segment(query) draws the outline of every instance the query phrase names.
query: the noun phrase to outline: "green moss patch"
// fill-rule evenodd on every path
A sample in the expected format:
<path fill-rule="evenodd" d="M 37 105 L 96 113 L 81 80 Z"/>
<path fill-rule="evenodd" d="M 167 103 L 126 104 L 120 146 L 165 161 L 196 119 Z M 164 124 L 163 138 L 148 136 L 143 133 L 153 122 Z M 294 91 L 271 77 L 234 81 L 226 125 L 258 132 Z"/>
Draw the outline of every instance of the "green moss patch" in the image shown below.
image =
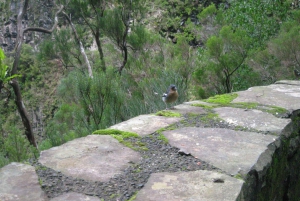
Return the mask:
<path fill-rule="evenodd" d="M 210 113 L 206 114 L 207 115 L 201 117 L 200 120 L 205 123 L 208 123 L 212 121 L 218 121 L 222 120 L 218 117 L 218 114 L 214 113 Z"/>
<path fill-rule="evenodd" d="M 199 107 L 203 107 L 201 108 L 208 109 L 209 110 L 214 108 L 214 106 L 207 105 L 203 104 L 192 104 L 192 106 Z"/>
<path fill-rule="evenodd" d="M 242 174 L 238 173 L 239 174 L 234 175 L 234 178 L 241 180 L 245 181 L 244 180 L 244 176 Z"/>
<path fill-rule="evenodd" d="M 164 131 L 170 130 L 174 130 L 178 127 L 174 124 L 172 125 L 171 125 L 165 128 L 162 128 L 156 131 L 159 135 L 160 134 Z"/>
<path fill-rule="evenodd" d="M 213 103 L 217 104 L 226 105 L 228 104 L 236 98 L 238 97 L 238 94 L 234 93 L 229 94 L 217 95 L 209 98 L 203 101 L 210 103 Z"/>
<path fill-rule="evenodd" d="M 135 192 L 132 196 L 128 201 L 134 201 L 136 198 L 138 192 Z"/>
<path fill-rule="evenodd" d="M 284 108 L 279 107 L 275 106 L 271 106 L 271 109 L 268 109 L 265 111 L 274 115 L 279 115 L 283 114 L 288 113 L 288 112 L 289 111 Z"/>
<path fill-rule="evenodd" d="M 169 141 L 162 133 L 159 133 L 158 139 L 163 141 L 163 142 L 167 144 Z"/>
<path fill-rule="evenodd" d="M 179 117 L 183 116 L 179 113 L 178 113 L 171 111 L 165 110 L 161 110 L 163 111 L 159 111 L 156 113 L 154 114 L 158 116 L 171 117 Z"/>
<path fill-rule="evenodd" d="M 137 137 L 141 137 L 136 133 L 131 132 L 116 130 L 118 129 L 104 129 L 100 130 L 97 130 L 92 133 L 92 134 L 105 135 L 120 136 L 124 137 L 122 138 Z"/>
<path fill-rule="evenodd" d="M 127 138 L 132 138 L 130 137 L 137 138 L 142 138 L 137 134 L 132 132 L 122 131 L 115 129 L 105 129 L 101 130 L 97 130 L 92 133 L 92 134 L 105 135 L 109 135 L 113 137 L 119 141 L 119 142 L 128 147 L 134 150 L 148 150 L 144 143 L 140 142 L 140 140 L 134 141 L 126 141 Z"/>
<path fill-rule="evenodd" d="M 267 112 L 276 116 L 279 116 L 288 113 L 288 112 L 289 111 L 284 108 L 279 107 L 275 106 L 263 105 L 258 103 L 250 102 L 246 102 L 230 103 L 239 95 L 235 93 L 231 93 L 233 94 L 229 94 L 217 95 L 213 97 L 211 97 L 203 101 L 210 103 L 219 104 L 216 106 L 209 106 L 202 104 L 193 104 L 193 106 L 197 106 L 202 107 L 205 109 L 210 109 L 210 110 L 217 107 L 229 107 L 238 108 L 251 109 L 255 109 L 260 110 L 264 112 Z"/>
<path fill-rule="evenodd" d="M 162 134 L 163 131 L 174 130 L 177 128 L 176 124 L 173 124 L 165 128 L 162 128 L 156 131 L 157 134 L 158 132 L 158 135 L 157 139 L 161 140 L 165 143 L 168 143 L 169 142 L 167 138 Z"/>
<path fill-rule="evenodd" d="M 231 103 L 227 106 L 238 108 L 251 109 L 255 109 L 272 114 L 276 116 L 279 116 L 288 113 L 288 112 L 289 111 L 284 108 L 279 107 L 275 106 L 263 105 L 257 103 L 245 102 L 241 102 L 237 103 Z"/>
<path fill-rule="evenodd" d="M 241 102 L 237 103 L 231 103 L 230 106 L 233 107 L 239 108 L 250 109 L 257 109 L 259 105 L 258 103 L 246 102 Z"/>

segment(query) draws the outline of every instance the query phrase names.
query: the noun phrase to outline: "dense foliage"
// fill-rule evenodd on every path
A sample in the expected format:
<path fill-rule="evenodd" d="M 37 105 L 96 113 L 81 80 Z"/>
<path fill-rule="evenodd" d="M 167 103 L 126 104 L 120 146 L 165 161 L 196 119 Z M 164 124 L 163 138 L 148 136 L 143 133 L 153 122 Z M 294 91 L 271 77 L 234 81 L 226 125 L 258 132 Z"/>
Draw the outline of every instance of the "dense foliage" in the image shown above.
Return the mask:
<path fill-rule="evenodd" d="M 4 53 L 0 48 L 0 133 L 0 167 L 12 161 L 21 161 L 37 155 L 37 150 L 31 146 L 23 134 L 24 128 L 15 103 L 16 96 L 10 83 L 13 79 L 19 82 L 24 103 L 29 113 L 35 136 L 41 150 L 56 146 L 78 137 L 86 136 L 96 130 L 102 129 L 140 114 L 156 112 L 165 108 L 160 96 L 170 84 L 175 84 L 179 90 L 180 96 L 177 103 L 194 99 L 206 98 L 213 95 L 246 89 L 251 86 L 269 84 L 281 79 L 296 79 L 292 70 L 300 70 L 300 34 L 300 9 L 294 2 L 286 0 L 262 1 L 246 0 L 218 1 L 166 0 L 161 1 L 121 0 L 114 1 L 90 0 L 69 0 L 67 1 L 57 1 L 57 6 L 53 6 L 49 16 L 53 18 L 58 7 L 63 8 L 59 16 L 58 28 L 48 35 L 41 35 L 34 46 L 24 43 L 21 49 L 17 73 L 13 73 L 12 68 L 15 64 L 16 58 L 9 52 Z M 43 16 L 39 3 L 32 2 L 24 19 L 28 20 L 28 26 L 45 28 L 38 19 L 38 15 Z M 9 12 L 2 12 L 3 17 L 14 16 Z M 1 9 L 8 7 L 9 2 L 0 4 Z M 42 4 L 47 1 L 38 1 Z"/>

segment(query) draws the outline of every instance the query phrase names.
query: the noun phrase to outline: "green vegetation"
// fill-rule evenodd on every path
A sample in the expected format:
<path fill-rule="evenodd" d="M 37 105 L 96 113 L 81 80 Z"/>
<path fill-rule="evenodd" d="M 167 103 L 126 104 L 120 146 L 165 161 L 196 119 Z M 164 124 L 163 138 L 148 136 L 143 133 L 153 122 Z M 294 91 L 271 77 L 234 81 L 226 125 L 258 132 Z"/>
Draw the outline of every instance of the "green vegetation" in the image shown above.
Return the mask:
<path fill-rule="evenodd" d="M 120 136 L 124 139 L 125 138 L 133 137 L 137 138 L 141 137 L 137 134 L 132 132 L 121 131 L 116 129 L 105 129 L 101 130 L 97 130 L 93 132 L 93 134 L 104 135 L 111 135 L 115 137 L 116 136 Z"/>
<path fill-rule="evenodd" d="M 237 103 L 233 103 L 229 106 L 240 108 L 249 109 L 256 109 L 260 106 L 259 105 L 258 103 L 244 102 L 241 102 Z"/>
<path fill-rule="evenodd" d="M 102 130 L 97 130 L 93 132 L 93 134 L 104 135 L 109 135 L 113 137 L 126 146 L 134 150 L 149 150 L 147 149 L 149 148 L 145 147 L 145 144 L 139 141 L 139 138 L 141 138 L 138 134 L 131 132 L 122 131 L 114 129 L 104 129 Z M 136 142 L 126 141 L 127 138 L 136 138 L 138 139 Z"/>
<path fill-rule="evenodd" d="M 214 122 L 214 121 L 218 121 L 222 120 L 218 117 L 218 114 L 214 113 L 209 113 L 205 115 L 200 118 L 201 121 L 205 123 Z"/>
<path fill-rule="evenodd" d="M 199 107 L 201 107 L 205 109 L 210 110 L 214 108 L 214 106 L 202 104 L 192 104 L 192 106 Z"/>
<path fill-rule="evenodd" d="M 266 111 L 274 115 L 278 115 L 283 114 L 289 113 L 287 112 L 289 111 L 284 108 L 279 107 L 275 106 L 272 106 L 272 109 L 267 109 Z"/>
<path fill-rule="evenodd" d="M 238 174 L 234 175 L 234 178 L 242 180 L 244 180 L 243 175 L 242 176 L 239 172 Z"/>
<path fill-rule="evenodd" d="M 246 57 L 247 57 L 251 42 L 247 36 L 244 30 L 234 29 L 230 26 L 223 26 L 219 33 L 219 36 L 213 36 L 208 39 L 206 43 L 207 49 L 206 53 L 207 55 L 207 60 L 205 64 L 207 69 L 213 71 L 211 72 L 217 75 L 217 82 L 221 83 L 222 87 L 218 90 L 228 93 L 232 92 L 234 87 L 233 83 L 232 78 L 238 71 L 244 67 Z"/>
<path fill-rule="evenodd" d="M 176 125 L 174 124 L 171 125 L 165 128 L 162 128 L 156 131 L 157 133 L 162 134 L 163 131 L 172 130 L 176 129 Z"/>
<path fill-rule="evenodd" d="M 161 133 L 159 133 L 158 139 L 163 141 L 163 142 L 167 144 L 169 142 L 167 138 Z"/>
<path fill-rule="evenodd" d="M 26 138 L 15 126 L 11 126 L 8 131 L 8 136 L 6 137 L 4 142 L 0 140 L 1 147 L 0 150 L 0 163 L 1 167 L 11 162 L 23 162 L 31 158 L 35 158 L 39 155 L 36 149 L 36 148 L 29 144 L 28 140 Z"/>
<path fill-rule="evenodd" d="M 245 34 L 253 39 L 252 47 L 253 46 L 261 47 L 264 44 L 273 36 L 277 33 L 280 28 L 280 21 L 286 20 L 288 12 L 289 6 L 290 1 L 282 1 L 276 0 L 268 2 L 261 0 L 250 0 L 245 3 L 242 1 L 232 1 L 229 10 L 224 9 L 225 13 L 224 16 L 226 22 L 230 22 L 235 28 L 239 28 L 245 30 L 247 34 Z"/>
<path fill-rule="evenodd" d="M 111 194 L 110 197 L 112 199 L 118 196 L 117 194 Z"/>
<path fill-rule="evenodd" d="M 138 192 L 135 192 L 133 196 L 129 197 L 131 198 L 127 200 L 129 201 L 134 201 L 136 198 Z"/>
<path fill-rule="evenodd" d="M 160 111 L 158 111 L 158 112 L 154 114 L 158 116 L 171 117 L 179 117 L 183 116 L 179 113 L 178 113 L 171 111 L 164 110 Z"/>
<path fill-rule="evenodd" d="M 218 105 L 213 106 L 209 106 L 202 104 L 193 104 L 193 106 L 202 107 L 207 110 L 210 111 L 214 108 L 219 107 L 225 107 L 225 106 L 237 108 L 250 109 L 255 109 L 270 113 L 276 116 L 280 116 L 281 115 L 286 114 L 289 112 L 285 109 L 280 107 L 274 106 L 268 106 L 256 103 L 247 102 L 243 102 L 231 103 L 231 101 L 235 99 L 237 96 L 237 94 L 236 94 L 232 93 L 234 94 L 229 94 L 217 95 L 208 99 L 204 100 L 205 102 L 217 104 Z"/>
<path fill-rule="evenodd" d="M 164 143 L 168 143 L 169 142 L 167 138 L 164 136 L 162 132 L 165 131 L 171 130 L 175 130 L 177 128 L 176 124 L 173 124 L 167 127 L 163 128 L 162 128 L 156 131 L 156 133 L 158 133 L 157 139 L 158 138 L 160 141 L 161 139 Z M 152 136 L 151 134 L 150 136 Z"/>
<path fill-rule="evenodd" d="M 2 49 L 0 47 L 0 92 L 2 88 L 8 91 L 8 93 L 10 93 L 8 89 L 5 86 L 5 84 L 9 84 L 7 83 L 14 78 L 19 77 L 21 77 L 21 75 L 15 75 L 17 74 L 10 76 L 8 76 L 8 66 L 4 64 L 4 59 L 6 58 L 4 53 Z"/>
<path fill-rule="evenodd" d="M 209 98 L 203 101 L 205 101 L 209 103 L 213 103 L 222 105 L 226 105 L 228 104 L 236 98 L 237 98 L 238 95 L 235 93 L 233 93 L 229 94 L 217 95 Z"/>

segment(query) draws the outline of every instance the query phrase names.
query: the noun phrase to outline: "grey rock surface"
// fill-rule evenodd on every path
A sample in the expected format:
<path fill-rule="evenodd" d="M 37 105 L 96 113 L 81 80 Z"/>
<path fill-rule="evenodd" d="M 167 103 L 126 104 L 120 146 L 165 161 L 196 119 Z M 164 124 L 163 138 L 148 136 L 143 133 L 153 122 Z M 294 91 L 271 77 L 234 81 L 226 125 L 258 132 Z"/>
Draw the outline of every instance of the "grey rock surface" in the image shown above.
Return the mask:
<path fill-rule="evenodd" d="M 216 106 L 217 104 L 210 103 L 198 100 L 194 100 L 194 101 L 185 102 L 182 104 L 191 105 L 199 105 L 212 106 Z"/>
<path fill-rule="evenodd" d="M 195 114 L 206 114 L 207 112 L 201 107 L 192 106 L 188 104 L 181 104 L 179 105 L 178 105 L 174 107 L 176 109 L 172 110 L 172 111 L 182 114 L 186 114 L 190 113 Z"/>
<path fill-rule="evenodd" d="M 254 129 L 259 131 L 270 132 L 279 135 L 284 128 L 292 121 L 289 119 L 276 118 L 274 115 L 258 110 L 252 109 L 254 110 L 247 110 L 238 108 L 224 107 L 220 107 L 222 108 L 217 108 L 213 110 L 218 114 L 220 118 L 225 120 L 226 122 L 235 126 L 240 126 L 249 129 Z"/>
<path fill-rule="evenodd" d="M 188 127 L 175 130 L 165 131 L 162 133 L 168 138 L 171 145 L 185 150 L 195 156 L 217 167 L 231 175 L 235 175 L 239 173 L 246 174 L 257 161 L 262 152 L 266 150 L 268 145 L 272 143 L 278 137 L 270 135 L 265 135 L 252 132 L 245 132 L 219 128 L 203 128 Z"/>
<path fill-rule="evenodd" d="M 100 201 L 100 198 L 91 196 L 88 196 L 83 194 L 72 192 L 68 192 L 70 193 L 66 193 L 55 198 L 50 199 L 50 201 Z"/>
<path fill-rule="evenodd" d="M 300 81 L 298 80 L 281 80 L 274 83 L 276 84 L 280 84 L 291 85 L 295 85 L 300 86 Z"/>
<path fill-rule="evenodd" d="M 135 200 L 138 201 L 234 201 L 238 196 L 240 191 L 243 184 L 243 181 L 234 178 L 220 173 L 202 170 L 192 172 L 160 173 L 155 173 L 150 176 L 148 182 L 142 190 L 138 192 L 137 196 Z"/>
<path fill-rule="evenodd" d="M 129 162 L 134 162 L 139 160 L 140 154 L 121 144 L 115 139 L 113 137 L 104 135 L 91 135 L 70 141 L 60 146 L 52 148 L 48 150 L 42 151 L 39 160 L 40 163 L 57 171 L 60 171 L 65 174 L 77 178 L 93 181 L 106 181 L 118 173 L 127 166 Z"/>
<path fill-rule="evenodd" d="M 35 168 L 29 165 L 18 163 L 12 163 L 7 165 L 0 169 L 0 201 L 46 201 L 47 198 L 41 188 L 39 182 L 38 177 L 35 172 Z"/>
<path fill-rule="evenodd" d="M 285 84 L 289 82 L 286 81 L 281 81 L 283 82 L 278 82 L 278 84 L 274 84 L 266 86 L 262 86 L 252 87 L 245 91 L 236 92 L 239 96 L 231 102 L 233 103 L 244 102 L 253 102 L 262 104 L 267 105 L 275 106 L 284 108 L 288 110 L 296 110 L 300 108 L 300 100 L 299 102 L 300 94 L 300 81 L 291 81 L 292 84 Z"/>
<path fill-rule="evenodd" d="M 167 117 L 152 115 L 141 115 L 120 123 L 110 127 L 110 128 L 125 131 L 134 132 L 140 135 L 140 136 L 144 136 L 152 133 L 161 128 L 167 127 L 168 126 L 181 120 L 181 118 L 171 117 Z"/>

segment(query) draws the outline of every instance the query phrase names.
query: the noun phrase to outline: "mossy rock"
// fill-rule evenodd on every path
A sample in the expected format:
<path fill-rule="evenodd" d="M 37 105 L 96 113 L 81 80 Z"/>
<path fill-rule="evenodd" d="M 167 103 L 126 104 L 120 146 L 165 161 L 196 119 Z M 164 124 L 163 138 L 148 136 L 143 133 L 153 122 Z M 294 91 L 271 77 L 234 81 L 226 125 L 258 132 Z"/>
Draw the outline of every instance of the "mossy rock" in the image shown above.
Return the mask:
<path fill-rule="evenodd" d="M 230 94 L 217 95 L 209 98 L 203 101 L 210 103 L 213 103 L 222 105 L 226 105 L 228 104 L 236 98 L 238 97 L 238 94 L 234 93 L 230 93 Z"/>
<path fill-rule="evenodd" d="M 241 102 L 237 103 L 233 103 L 229 105 L 232 107 L 240 108 L 249 109 L 257 109 L 259 105 L 258 103 L 246 102 Z"/>
<path fill-rule="evenodd" d="M 124 131 L 119 130 L 115 129 L 104 129 L 100 130 L 97 130 L 92 133 L 93 134 L 104 135 L 121 136 L 124 138 L 135 137 L 139 138 L 140 136 L 136 133 Z"/>
<path fill-rule="evenodd" d="M 105 135 L 110 135 L 124 145 L 134 150 L 148 150 L 144 143 L 140 142 L 140 140 L 135 141 L 137 142 L 126 141 L 125 139 L 132 137 L 141 139 L 139 138 L 142 138 L 136 133 L 124 131 L 119 130 L 115 129 L 105 129 L 101 130 L 97 130 L 92 133 L 92 134 Z"/>
<path fill-rule="evenodd" d="M 220 121 L 223 119 L 219 118 L 218 114 L 214 113 L 210 113 L 206 114 L 207 115 L 201 117 L 200 120 L 205 123 L 208 123 L 212 121 Z"/>
<path fill-rule="evenodd" d="M 192 104 L 192 106 L 199 107 L 201 107 L 205 109 L 210 110 L 214 108 L 214 106 L 208 105 L 197 103 L 196 104 Z"/>
<path fill-rule="evenodd" d="M 174 124 L 171 125 L 165 128 L 162 128 L 156 131 L 157 134 L 158 132 L 158 135 L 157 139 L 161 140 L 165 143 L 169 143 L 169 141 L 162 133 L 163 131 L 174 130 L 178 127 Z"/>
<path fill-rule="evenodd" d="M 163 142 L 167 144 L 169 141 L 162 133 L 159 133 L 158 139 L 163 141 Z"/>
<path fill-rule="evenodd" d="M 272 114 L 276 116 L 280 116 L 289 113 L 289 111 L 284 108 L 283 108 L 276 106 L 264 105 L 256 103 L 248 102 L 240 102 L 238 103 L 231 103 L 227 106 L 238 108 L 251 109 L 255 109 Z"/>
<path fill-rule="evenodd" d="M 163 111 L 159 111 L 156 113 L 154 114 L 158 116 L 171 117 L 179 117 L 183 116 L 179 113 L 178 113 L 171 111 L 165 110 L 161 110 Z"/>
<path fill-rule="evenodd" d="M 279 115 L 289 113 L 289 111 L 284 108 L 279 107 L 275 106 L 271 106 L 271 109 L 268 109 L 266 110 L 267 112 L 272 114 L 276 116 L 277 115 Z"/>
<path fill-rule="evenodd" d="M 127 200 L 130 201 L 134 201 L 136 198 L 138 192 L 136 192 Z"/>
<path fill-rule="evenodd" d="M 280 116 L 289 113 L 289 111 L 283 108 L 275 106 L 263 105 L 258 103 L 252 102 L 245 102 L 231 103 L 234 99 L 238 97 L 238 94 L 234 93 L 229 94 L 217 95 L 204 100 L 204 101 L 210 103 L 219 104 L 215 106 L 209 106 L 202 104 L 193 104 L 193 106 L 203 107 L 205 109 L 210 110 L 217 107 L 232 107 L 236 108 L 253 109 L 261 110 L 262 111 L 267 112 L 276 116 Z"/>

